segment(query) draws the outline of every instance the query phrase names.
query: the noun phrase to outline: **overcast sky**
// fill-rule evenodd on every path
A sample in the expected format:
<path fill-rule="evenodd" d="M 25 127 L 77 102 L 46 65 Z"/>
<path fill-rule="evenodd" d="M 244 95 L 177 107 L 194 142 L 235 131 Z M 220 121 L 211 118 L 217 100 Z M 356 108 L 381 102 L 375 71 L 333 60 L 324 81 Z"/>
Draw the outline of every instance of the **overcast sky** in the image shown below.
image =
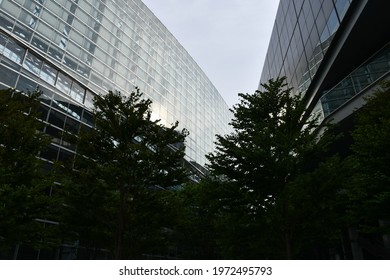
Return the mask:
<path fill-rule="evenodd" d="M 178 40 L 194 59 L 206 74 L 230 107 L 238 102 L 238 92 L 253 93 L 257 88 L 274 22 L 279 0 L 142 0 Z"/>

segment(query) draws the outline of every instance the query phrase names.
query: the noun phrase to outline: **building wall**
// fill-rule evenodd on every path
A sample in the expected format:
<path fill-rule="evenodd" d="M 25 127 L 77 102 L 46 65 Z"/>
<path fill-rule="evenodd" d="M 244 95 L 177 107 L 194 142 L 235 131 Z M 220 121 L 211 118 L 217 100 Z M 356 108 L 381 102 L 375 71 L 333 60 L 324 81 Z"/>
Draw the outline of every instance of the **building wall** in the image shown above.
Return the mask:
<path fill-rule="evenodd" d="M 390 38 L 386 13 L 390 8 L 389 1 L 347 0 L 301 0 L 293 1 L 281 0 L 278 10 L 259 86 L 270 79 L 280 76 L 286 76 L 288 84 L 294 88 L 296 92 L 304 93 L 309 108 L 324 119 L 347 102 L 382 78 L 390 70 L 388 45 Z M 371 81 L 361 86 L 363 80 Z"/>
<path fill-rule="evenodd" d="M 136 85 L 152 102 L 153 118 L 160 119 L 163 124 L 169 125 L 178 120 L 181 128 L 187 128 L 190 134 L 187 140 L 186 158 L 190 161 L 194 161 L 202 165 L 206 162 L 204 155 L 214 150 L 215 134 L 224 134 L 229 132 L 228 124 L 232 116 L 225 102 L 216 89 L 197 64 L 166 28 L 140 0 L 91 0 L 87 1 L 71 0 L 0 0 L 0 87 L 15 87 L 20 90 L 35 89 L 37 85 L 44 91 L 43 104 L 43 118 L 49 124 L 45 131 L 55 137 L 49 157 L 51 159 L 61 158 L 63 154 L 72 153 L 72 148 L 61 139 L 61 131 L 66 128 L 78 129 L 79 125 L 91 125 L 92 118 L 90 111 L 94 94 L 104 94 L 109 90 L 118 90 L 124 93 L 131 92 Z"/>
<path fill-rule="evenodd" d="M 335 3 L 331 0 L 318 0 L 310 1 L 306 0 L 294 1 L 281 0 L 278 10 L 261 78 L 261 83 L 266 82 L 270 77 L 287 76 L 289 84 L 299 91 L 304 92 L 308 87 L 328 49 L 333 37 L 345 15 L 350 5 L 351 0 L 337 0 Z"/>

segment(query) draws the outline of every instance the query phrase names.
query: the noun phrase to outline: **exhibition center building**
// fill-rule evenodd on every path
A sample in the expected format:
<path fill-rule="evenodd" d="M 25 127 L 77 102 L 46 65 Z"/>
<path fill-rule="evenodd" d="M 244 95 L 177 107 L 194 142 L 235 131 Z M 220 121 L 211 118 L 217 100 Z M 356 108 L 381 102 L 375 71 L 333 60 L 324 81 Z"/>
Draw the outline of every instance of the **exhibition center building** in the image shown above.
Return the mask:
<path fill-rule="evenodd" d="M 53 137 L 50 147 L 42 156 L 50 162 L 65 160 L 74 154 L 74 150 L 61 136 L 63 130 L 77 132 L 81 126 L 93 126 L 92 103 L 94 95 L 104 95 L 110 90 L 128 94 L 138 87 L 145 97 L 152 100 L 152 117 L 167 126 L 179 121 L 179 128 L 186 128 L 190 133 L 186 141 L 186 160 L 203 166 L 206 162 L 205 154 L 214 151 L 215 134 L 229 134 L 229 123 L 232 116 L 226 103 L 211 82 L 190 55 L 160 21 L 141 0 L 91 0 L 87 1 L 69 0 L 0 0 L 0 88 L 15 88 L 21 91 L 32 91 L 38 88 L 42 91 L 42 119 L 46 125 L 44 131 Z"/>

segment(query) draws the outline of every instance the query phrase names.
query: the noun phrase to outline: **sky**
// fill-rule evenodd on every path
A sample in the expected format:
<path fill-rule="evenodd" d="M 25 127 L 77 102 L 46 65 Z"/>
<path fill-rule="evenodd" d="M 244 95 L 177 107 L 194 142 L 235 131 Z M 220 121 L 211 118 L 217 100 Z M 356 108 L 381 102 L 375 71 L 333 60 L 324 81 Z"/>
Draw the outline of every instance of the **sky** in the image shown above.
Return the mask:
<path fill-rule="evenodd" d="M 257 89 L 267 50 L 278 6 L 279 0 L 142 0 L 148 7 L 161 21 L 183 46 L 202 69 L 223 97 L 230 108 L 239 102 L 238 93 L 252 93 Z"/>

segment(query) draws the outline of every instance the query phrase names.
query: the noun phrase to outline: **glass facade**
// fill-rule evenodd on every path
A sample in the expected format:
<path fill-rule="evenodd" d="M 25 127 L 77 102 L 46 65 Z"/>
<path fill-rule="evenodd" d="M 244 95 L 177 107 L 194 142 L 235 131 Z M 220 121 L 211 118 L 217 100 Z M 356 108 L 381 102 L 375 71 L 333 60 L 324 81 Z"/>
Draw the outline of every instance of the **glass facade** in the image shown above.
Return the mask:
<path fill-rule="evenodd" d="M 42 97 L 42 118 L 48 124 L 44 131 L 55 137 L 51 146 L 43 157 L 51 160 L 68 158 L 74 149 L 62 137 L 65 130 L 77 131 L 80 126 L 91 126 L 93 118 L 91 114 L 92 101 L 94 94 L 104 94 L 109 90 L 117 90 L 123 93 L 130 92 L 137 86 L 152 102 L 153 118 L 160 119 L 162 124 L 169 125 L 178 120 L 181 128 L 187 128 L 190 132 L 186 145 L 186 158 L 202 165 L 206 162 L 204 155 L 214 150 L 215 134 L 228 134 L 231 114 L 225 102 L 216 89 L 197 64 L 175 38 L 140 0 L 91 0 L 87 1 L 69 0 L 0 0 L 0 88 L 14 87 L 22 91 L 33 90 L 39 87 L 44 93 Z"/>
<path fill-rule="evenodd" d="M 270 43 L 262 73 L 260 83 L 266 82 L 271 78 L 282 76 L 287 76 L 287 82 L 299 92 L 305 93 L 317 71 L 329 47 L 332 40 L 352 1 L 353 0 L 317 0 L 311 1 L 307 0 L 293 1 L 281 0 L 279 6 L 271 38 Z"/>
<path fill-rule="evenodd" d="M 389 3 L 384 1 L 348 0 L 300 0 L 295 1 L 281 0 L 279 6 L 262 73 L 259 87 L 270 79 L 280 76 L 286 76 L 288 84 L 294 88 L 296 92 L 303 93 L 313 114 L 318 115 L 322 121 L 362 92 L 388 75 L 390 71 L 389 52 L 389 42 L 390 36 L 387 26 L 385 11 L 389 9 Z"/>

